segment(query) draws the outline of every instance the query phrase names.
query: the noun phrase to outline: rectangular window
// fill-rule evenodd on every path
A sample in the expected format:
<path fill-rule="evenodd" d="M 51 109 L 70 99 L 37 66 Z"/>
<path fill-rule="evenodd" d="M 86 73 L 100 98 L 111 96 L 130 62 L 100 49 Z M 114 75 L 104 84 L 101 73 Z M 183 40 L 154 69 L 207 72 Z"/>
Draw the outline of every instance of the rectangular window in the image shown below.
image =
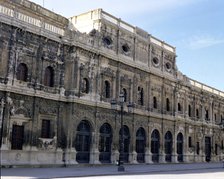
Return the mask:
<path fill-rule="evenodd" d="M 50 131 L 51 133 L 50 128 L 50 120 L 43 119 L 42 122 L 41 137 L 44 138 L 50 138 Z"/>
<path fill-rule="evenodd" d="M 11 148 L 13 150 L 22 150 L 24 138 L 24 126 L 14 125 L 13 125 L 12 129 L 12 133 Z"/>
<path fill-rule="evenodd" d="M 197 143 L 196 152 L 198 156 L 200 152 L 200 146 L 198 141 Z"/>
<path fill-rule="evenodd" d="M 192 137 L 189 137 L 188 140 L 188 144 L 190 149 L 192 146 Z"/>
<path fill-rule="evenodd" d="M 218 144 L 215 144 L 215 155 L 218 155 Z"/>

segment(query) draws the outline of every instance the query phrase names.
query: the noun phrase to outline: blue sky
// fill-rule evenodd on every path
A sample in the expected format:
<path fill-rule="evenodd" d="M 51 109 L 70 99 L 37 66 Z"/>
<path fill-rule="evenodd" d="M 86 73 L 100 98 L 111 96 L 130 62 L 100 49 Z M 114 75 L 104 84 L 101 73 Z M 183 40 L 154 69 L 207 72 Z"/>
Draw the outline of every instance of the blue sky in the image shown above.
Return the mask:
<path fill-rule="evenodd" d="M 134 26 L 138 26 L 154 36 L 166 42 L 171 45 L 176 47 L 177 59 L 177 67 L 182 73 L 193 79 L 218 89 L 224 92 L 224 57 L 222 53 L 224 50 L 224 0 L 121 0 L 123 1 L 117 0 L 32 0 L 32 1 L 41 5 L 48 9 L 66 17 L 70 17 L 93 9 L 102 8 L 109 13 L 125 21 Z"/>

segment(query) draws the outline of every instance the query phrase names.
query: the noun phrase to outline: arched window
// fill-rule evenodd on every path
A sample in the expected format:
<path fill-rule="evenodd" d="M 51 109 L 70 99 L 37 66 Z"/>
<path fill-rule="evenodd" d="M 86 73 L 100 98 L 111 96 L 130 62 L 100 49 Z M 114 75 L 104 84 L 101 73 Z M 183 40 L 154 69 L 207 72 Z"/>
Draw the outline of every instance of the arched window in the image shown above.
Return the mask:
<path fill-rule="evenodd" d="M 82 92 L 85 93 L 89 93 L 89 82 L 87 78 L 83 78 L 82 85 Z"/>
<path fill-rule="evenodd" d="M 188 116 L 191 117 L 192 117 L 192 113 L 191 110 L 192 112 L 191 106 L 192 105 L 188 105 Z"/>
<path fill-rule="evenodd" d="M 172 147 L 173 143 L 172 139 L 172 135 L 170 131 L 168 131 L 167 133 L 166 131 L 165 138 L 165 155 L 166 153 L 165 159 L 167 162 L 171 162 L 172 158 Z"/>
<path fill-rule="evenodd" d="M 159 162 L 159 158 L 160 142 L 160 138 L 159 131 L 155 129 L 152 133 L 151 136 L 151 145 L 152 161 L 155 162 Z"/>
<path fill-rule="evenodd" d="M 112 135 L 112 131 L 111 126 L 107 123 L 105 123 L 101 126 L 100 131 L 99 148 L 100 155 L 99 158 L 100 162 L 105 163 L 110 163 L 111 161 L 111 151 Z"/>
<path fill-rule="evenodd" d="M 179 162 L 183 162 L 183 134 L 181 133 L 180 132 L 177 136 L 177 155 L 178 153 L 177 159 Z"/>
<path fill-rule="evenodd" d="M 123 89 L 124 101 L 125 102 L 127 102 L 127 91 L 124 87 Z"/>
<path fill-rule="evenodd" d="M 170 103 L 169 98 L 166 98 L 166 111 L 170 111 Z"/>
<path fill-rule="evenodd" d="M 53 87 L 54 85 L 54 71 L 52 67 L 48 66 L 45 70 L 44 79 L 44 85 L 46 86 Z"/>
<path fill-rule="evenodd" d="M 105 96 L 106 98 L 110 98 L 110 85 L 109 81 L 105 81 Z"/>
<path fill-rule="evenodd" d="M 181 112 L 182 111 L 181 107 L 181 104 L 179 102 L 178 105 L 178 112 Z"/>
<path fill-rule="evenodd" d="M 127 163 L 129 160 L 128 161 L 129 155 L 129 151 L 130 139 L 130 135 L 129 128 L 127 126 L 123 126 L 123 128 L 120 129 L 119 134 L 119 138 L 120 146 L 122 145 L 121 142 L 122 129 L 123 129 L 123 152 L 124 150 L 123 155 L 123 161 Z M 119 147 L 119 151 L 121 154 L 121 147 Z"/>
<path fill-rule="evenodd" d="M 157 99 L 154 95 L 153 100 L 153 108 L 156 109 L 157 109 Z"/>
<path fill-rule="evenodd" d="M 17 80 L 25 81 L 26 83 L 28 74 L 28 69 L 26 65 L 27 64 L 21 63 L 20 63 L 17 68 L 16 76 Z"/>
<path fill-rule="evenodd" d="M 146 139 L 145 130 L 141 127 L 137 130 L 136 135 L 136 147 L 137 157 L 137 161 L 140 163 L 144 163 L 145 161 L 145 151 Z"/>
<path fill-rule="evenodd" d="M 77 153 L 76 158 L 77 162 L 82 163 L 89 163 L 90 150 L 91 136 L 91 129 L 89 123 L 86 121 L 84 120 L 80 122 L 77 128 L 77 133 L 75 142 L 75 146 Z"/>

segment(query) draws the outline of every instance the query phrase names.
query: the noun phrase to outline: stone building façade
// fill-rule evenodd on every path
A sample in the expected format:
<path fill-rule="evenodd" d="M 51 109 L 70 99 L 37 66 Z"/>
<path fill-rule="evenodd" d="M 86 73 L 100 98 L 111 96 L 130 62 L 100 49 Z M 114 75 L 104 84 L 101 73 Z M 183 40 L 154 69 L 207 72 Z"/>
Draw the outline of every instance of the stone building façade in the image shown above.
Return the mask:
<path fill-rule="evenodd" d="M 125 99 L 123 132 L 124 130 L 124 161 L 128 163 L 202 162 L 209 161 L 220 161 L 224 155 L 224 132 L 223 128 L 224 116 L 224 93 L 187 77 L 177 70 L 176 63 L 176 53 L 175 48 L 156 38 L 139 28 L 130 25 L 100 9 L 67 19 L 27 0 L 1 0 L 0 5 L 0 104 L 1 148 L 1 165 L 37 165 L 54 164 L 58 165 L 84 163 L 98 164 L 103 163 L 115 163 L 119 157 L 119 140 L 121 132 L 120 110 L 112 110 L 110 103 L 112 99 L 118 100 L 119 94 L 123 92 Z M 132 112 L 128 113 L 127 106 L 130 102 L 135 105 Z"/>

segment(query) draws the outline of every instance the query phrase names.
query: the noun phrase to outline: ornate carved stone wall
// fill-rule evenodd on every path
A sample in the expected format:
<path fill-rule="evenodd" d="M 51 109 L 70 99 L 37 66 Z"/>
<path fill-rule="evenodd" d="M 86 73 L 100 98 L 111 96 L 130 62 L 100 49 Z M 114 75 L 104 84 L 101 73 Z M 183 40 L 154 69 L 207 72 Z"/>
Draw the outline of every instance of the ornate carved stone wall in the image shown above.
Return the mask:
<path fill-rule="evenodd" d="M 121 134 L 122 135 L 121 112 L 123 116 L 124 146 L 124 161 L 131 163 L 174 162 L 191 162 L 220 161 L 224 154 L 224 96 L 223 92 L 190 79 L 177 70 L 175 48 L 152 36 L 143 30 L 132 26 L 120 20 L 101 10 L 97 10 L 90 16 L 85 17 L 91 28 L 93 20 L 88 17 L 101 18 L 102 23 L 89 31 L 82 34 L 79 24 L 79 16 L 67 19 L 26 0 L 22 1 L 14 1 L 4 0 L 0 5 L 0 115 L 2 165 L 28 165 L 93 163 L 91 164 L 115 163 L 119 158 Z M 125 97 L 123 113 L 121 111 L 121 103 L 118 102 L 120 93 L 123 93 Z M 117 109 L 112 111 L 110 102 L 115 99 L 117 103 Z M 128 113 L 128 105 L 130 101 L 134 108 L 132 112 Z"/>

